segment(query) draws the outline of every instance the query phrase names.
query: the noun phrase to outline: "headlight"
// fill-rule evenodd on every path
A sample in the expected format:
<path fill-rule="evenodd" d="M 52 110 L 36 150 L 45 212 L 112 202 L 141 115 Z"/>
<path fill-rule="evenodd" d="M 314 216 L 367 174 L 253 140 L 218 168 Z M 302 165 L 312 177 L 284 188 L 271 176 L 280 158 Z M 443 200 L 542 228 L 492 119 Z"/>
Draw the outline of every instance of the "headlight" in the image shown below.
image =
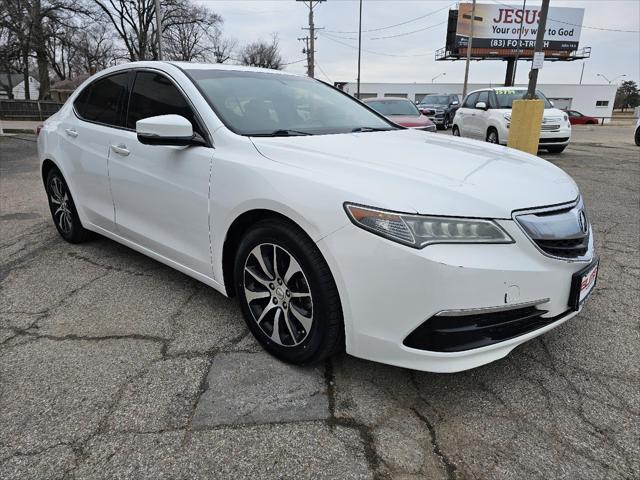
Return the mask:
<path fill-rule="evenodd" d="M 431 244 L 444 243 L 513 243 L 514 241 L 501 227 L 492 220 L 433 216 L 415 215 L 386 211 L 349 203 L 345 203 L 345 209 L 352 222 L 357 226 L 388 239 L 411 247 L 419 249 Z"/>
<path fill-rule="evenodd" d="M 504 115 L 504 119 L 508 122 L 512 121 L 511 120 L 511 113 L 505 113 Z"/>

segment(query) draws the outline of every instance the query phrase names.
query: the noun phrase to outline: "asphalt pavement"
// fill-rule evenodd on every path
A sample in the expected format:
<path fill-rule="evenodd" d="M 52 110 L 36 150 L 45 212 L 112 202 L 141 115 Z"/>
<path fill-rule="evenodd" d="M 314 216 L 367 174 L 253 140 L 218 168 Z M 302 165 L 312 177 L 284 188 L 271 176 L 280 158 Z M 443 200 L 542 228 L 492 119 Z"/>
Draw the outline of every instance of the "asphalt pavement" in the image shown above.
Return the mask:
<path fill-rule="evenodd" d="M 640 479 L 640 149 L 633 144 L 632 127 L 597 127 L 574 128 L 574 141 L 562 155 L 542 155 L 571 174 L 581 187 L 594 228 L 601 266 L 597 289 L 580 315 L 547 334 L 517 348 L 504 360 L 460 374 L 431 374 L 386 366 L 342 355 L 316 367 L 298 368 L 280 363 L 262 351 L 246 329 L 237 304 L 196 281 L 127 248 L 101 237 L 81 245 L 66 244 L 58 235 L 49 217 L 32 135 L 0 136 L 0 479 L 196 479 L 200 478 L 381 479 Z"/>

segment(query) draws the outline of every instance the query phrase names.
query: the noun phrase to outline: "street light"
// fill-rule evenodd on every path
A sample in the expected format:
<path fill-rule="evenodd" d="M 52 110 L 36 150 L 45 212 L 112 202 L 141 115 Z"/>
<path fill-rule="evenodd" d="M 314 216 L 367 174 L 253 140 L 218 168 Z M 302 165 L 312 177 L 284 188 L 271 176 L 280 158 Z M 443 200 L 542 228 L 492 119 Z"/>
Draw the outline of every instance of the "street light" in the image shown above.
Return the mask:
<path fill-rule="evenodd" d="M 627 74 L 622 74 L 617 76 L 610 80 L 604 75 L 598 73 L 597 76 L 599 76 L 603 78 L 610 84 L 611 84 L 616 80 L 619 78 L 627 76 L 625 75 Z"/>
<path fill-rule="evenodd" d="M 437 75 L 431 79 L 431 83 L 434 83 L 435 80 L 441 76 L 445 76 L 447 74 L 443 72 L 444 73 L 441 73 Z"/>

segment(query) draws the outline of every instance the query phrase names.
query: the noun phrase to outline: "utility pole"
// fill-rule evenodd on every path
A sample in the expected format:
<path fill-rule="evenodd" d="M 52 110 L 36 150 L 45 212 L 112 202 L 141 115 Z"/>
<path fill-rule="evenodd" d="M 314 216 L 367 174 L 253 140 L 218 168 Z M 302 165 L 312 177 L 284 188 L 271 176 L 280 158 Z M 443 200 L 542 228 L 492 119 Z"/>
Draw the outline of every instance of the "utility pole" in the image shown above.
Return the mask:
<path fill-rule="evenodd" d="M 475 16 L 476 0 L 473 0 L 472 6 L 471 19 L 470 35 L 468 41 L 467 50 L 467 54 L 465 70 L 464 82 L 462 96 L 463 98 L 466 97 L 468 85 L 468 80 L 470 61 L 472 45 L 473 41 L 474 31 Z"/>
<path fill-rule="evenodd" d="M 361 63 L 361 54 L 362 20 L 362 0 L 360 0 L 359 5 L 359 19 L 358 42 L 358 54 L 357 77 L 357 98 L 360 99 L 360 85 Z"/>
<path fill-rule="evenodd" d="M 546 23 L 550 0 L 542 0 L 537 34 L 536 35 L 536 39 L 534 51 L 534 57 L 536 53 L 543 52 L 544 37 L 546 29 Z M 527 99 L 536 99 L 535 93 L 539 69 L 537 68 L 533 68 L 533 60 L 532 62 L 532 68 L 529 74 L 529 80 L 527 93 L 525 97 Z"/>
<path fill-rule="evenodd" d="M 515 85 L 516 78 L 517 66 L 521 49 L 521 40 L 523 27 L 523 23 L 525 15 L 526 4 L 526 0 L 523 0 L 522 13 L 520 24 L 518 40 L 518 44 L 515 58 L 513 72 L 509 87 Z"/>
<path fill-rule="evenodd" d="M 581 85 L 583 80 L 584 69 L 585 65 L 585 61 L 583 60 L 579 84 Z"/>
<path fill-rule="evenodd" d="M 158 60 L 163 60 L 162 51 L 162 45 L 161 36 L 162 32 L 161 29 L 161 19 L 160 0 L 155 0 L 156 15 L 155 15 L 157 35 L 156 34 L 157 46 L 158 56 Z"/>
<path fill-rule="evenodd" d="M 303 30 L 309 30 L 309 35 L 304 39 L 307 43 L 306 51 L 307 55 L 307 75 L 312 78 L 314 77 L 315 57 L 315 39 L 316 41 L 315 32 L 316 28 L 314 24 L 314 7 L 327 0 L 295 0 L 298 1 L 302 1 L 309 9 L 308 21 L 309 25 L 308 28 L 303 28 Z"/>

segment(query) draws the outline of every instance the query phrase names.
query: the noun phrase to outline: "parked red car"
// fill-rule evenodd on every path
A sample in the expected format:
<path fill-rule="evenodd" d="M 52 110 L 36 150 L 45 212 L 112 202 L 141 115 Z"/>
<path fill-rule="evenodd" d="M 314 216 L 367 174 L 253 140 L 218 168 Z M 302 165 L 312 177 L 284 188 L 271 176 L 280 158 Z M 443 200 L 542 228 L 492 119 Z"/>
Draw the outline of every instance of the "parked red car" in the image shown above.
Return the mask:
<path fill-rule="evenodd" d="M 599 124 L 599 119 L 595 117 L 587 116 L 577 111 L 573 110 L 563 110 L 567 113 L 571 125 L 584 124 Z"/>
<path fill-rule="evenodd" d="M 413 102 L 405 98 L 397 97 L 385 97 L 383 98 L 374 98 L 362 100 L 364 103 L 386 117 L 393 122 L 404 127 L 434 132 L 436 131 L 436 126 L 427 116 L 423 115 Z"/>

